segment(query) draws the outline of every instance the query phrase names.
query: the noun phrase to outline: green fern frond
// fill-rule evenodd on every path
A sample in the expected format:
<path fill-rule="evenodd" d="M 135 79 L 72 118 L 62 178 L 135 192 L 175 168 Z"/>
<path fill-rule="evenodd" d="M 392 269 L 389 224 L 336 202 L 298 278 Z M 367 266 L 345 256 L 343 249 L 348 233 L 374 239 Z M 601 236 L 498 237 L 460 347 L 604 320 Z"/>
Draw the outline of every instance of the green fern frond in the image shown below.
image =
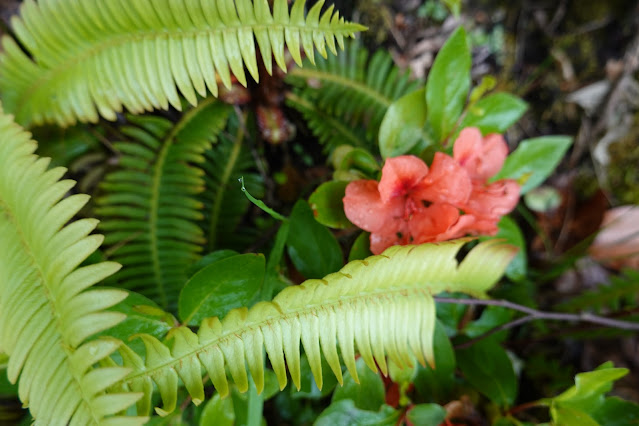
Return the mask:
<path fill-rule="evenodd" d="M 3 41 L 4 52 L 0 60 L 0 87 L 6 109 L 16 114 L 17 121 L 24 124 L 51 122 L 66 125 L 81 121 L 96 122 L 99 114 L 112 121 L 123 106 L 134 114 L 155 108 L 181 107 L 178 91 L 194 106 L 197 102 L 197 94 L 205 97 L 207 89 L 215 96 L 218 92 L 218 79 L 229 88 L 232 74 L 246 86 L 245 65 L 254 80 L 258 79 L 256 40 L 267 71 L 271 72 L 272 57 L 285 72 L 284 46 L 288 48 L 296 62 L 301 63 L 301 48 L 312 62 L 315 48 L 323 56 L 327 56 L 326 45 L 336 55 L 336 43 L 343 47 L 344 39 L 365 28 L 360 25 L 346 22 L 332 6 L 320 14 L 324 1 L 318 1 L 305 16 L 305 0 L 296 0 L 289 14 L 287 0 L 275 0 L 271 11 L 268 0 L 43 0 L 38 3 L 26 0 L 21 8 L 21 17 L 13 20 L 12 25 L 19 41 L 27 49 L 25 54 L 12 38 L 5 37 Z"/>
<path fill-rule="evenodd" d="M 367 129 L 366 135 L 370 141 L 375 141 L 385 112 L 392 102 L 402 96 L 419 88 L 419 82 L 411 81 L 408 72 L 403 72 L 394 64 L 390 54 L 380 49 L 369 58 L 369 52 L 356 41 L 347 42 L 344 52 L 338 56 L 317 60 L 314 67 L 310 64 L 302 68 L 293 68 L 286 77 L 286 81 L 299 87 L 296 93 L 298 96 L 316 104 L 318 109 L 324 110 L 336 118 L 353 126 L 359 126 Z"/>
<path fill-rule="evenodd" d="M 132 122 L 136 124 L 122 127 L 121 132 L 131 138 L 131 142 L 121 142 L 113 145 L 122 154 L 119 160 L 120 168 L 107 175 L 101 187 L 106 193 L 97 199 L 96 214 L 103 220 L 99 227 L 106 235 L 105 244 L 112 246 L 113 258 L 125 267 L 118 275 L 122 287 L 139 292 L 152 299 L 164 308 L 174 308 L 181 288 L 187 279 L 186 270 L 199 256 L 201 245 L 205 242 L 204 235 L 197 223 L 203 219 L 201 203 L 196 196 L 204 190 L 203 170 L 199 167 L 205 160 L 203 153 L 211 144 L 211 139 L 221 131 L 229 115 L 230 107 L 209 98 L 187 113 L 175 126 L 168 120 L 156 117 L 131 117 Z"/>
<path fill-rule="evenodd" d="M 50 161 L 33 155 L 37 144 L 8 116 L 0 115 L 0 347 L 9 357 L 7 373 L 9 380 L 14 383 L 19 380 L 19 397 L 28 406 L 38 425 L 142 424 L 146 419 L 112 417 L 134 403 L 142 395 L 134 393 L 105 394 L 104 390 L 128 374 L 127 368 L 93 369 L 93 365 L 117 349 L 121 342 L 96 340 L 85 343 L 86 338 L 121 322 L 123 314 L 105 311 L 125 298 L 126 292 L 112 289 L 86 290 L 91 286 L 119 269 L 119 264 L 108 262 L 78 267 L 103 242 L 100 235 L 89 235 L 98 223 L 92 219 L 81 219 L 65 226 L 88 200 L 88 195 L 75 195 L 62 199 L 75 182 L 61 179 L 66 170 L 62 168 L 47 169 Z"/>
<path fill-rule="evenodd" d="M 231 117 L 228 130 L 230 135 L 222 134 L 217 144 L 205 152 L 206 160 L 204 164 L 206 188 L 201 197 L 204 207 L 205 220 L 202 227 L 207 237 L 208 252 L 218 248 L 237 249 L 241 251 L 242 247 L 237 247 L 238 240 L 237 236 L 238 226 L 251 203 L 240 189 L 239 179 L 244 177 L 245 184 L 249 192 L 257 197 L 263 197 L 264 187 L 261 176 L 255 172 L 256 165 L 247 142 L 246 128 Z"/>
<path fill-rule="evenodd" d="M 586 309 L 594 309 L 598 312 L 607 309 L 619 310 L 624 306 L 630 306 L 635 307 L 639 299 L 639 272 L 627 269 L 621 277 L 612 277 L 609 285 L 602 284 L 593 290 L 587 291 L 559 306 L 570 311 L 580 311 Z"/>
<path fill-rule="evenodd" d="M 435 323 L 435 306 L 433 295 L 443 291 L 457 291 L 485 298 L 485 292 L 495 284 L 514 255 L 515 249 L 492 240 L 478 244 L 458 266 L 455 256 L 466 240 L 416 246 L 396 246 L 388 249 L 383 254 L 347 264 L 343 269 L 320 280 L 309 280 L 300 285 L 287 288 L 270 302 L 261 302 L 250 309 L 233 309 L 224 319 L 210 318 L 203 321 L 196 335 L 187 327 L 174 328 L 170 334 L 172 345 L 171 349 L 150 335 L 139 335 L 146 347 L 145 361 L 124 345 L 121 349 L 124 365 L 134 371 L 117 385 L 146 394 L 138 408 L 145 414 L 151 407 L 151 393 L 154 381 L 162 395 L 163 407 L 157 411 L 164 415 L 176 407 L 178 382 L 180 378 L 196 404 L 205 399 L 201 371 L 205 369 L 218 392 L 224 397 L 229 391 L 226 369 L 241 392 L 248 389 L 247 367 L 260 393 L 264 385 L 264 347 L 282 389 L 287 383 L 287 368 L 295 385 L 300 388 L 300 341 L 307 356 L 318 387 L 322 388 L 321 353 L 339 381 L 343 381 L 338 349 L 349 372 L 357 379 L 354 354 L 356 349 L 370 368 L 387 373 L 386 356 L 399 366 L 412 365 L 414 358 L 422 364 L 433 363 L 433 335 Z"/>
<path fill-rule="evenodd" d="M 316 102 L 309 101 L 311 94 L 303 97 L 296 93 L 287 93 L 286 98 L 287 104 L 301 113 L 305 119 L 308 126 L 315 136 L 324 147 L 324 152 L 328 154 L 341 145 L 347 144 L 357 147 L 366 147 L 366 136 L 364 130 L 355 126 L 351 126 L 347 124 L 341 119 L 327 112 L 319 107 Z"/>

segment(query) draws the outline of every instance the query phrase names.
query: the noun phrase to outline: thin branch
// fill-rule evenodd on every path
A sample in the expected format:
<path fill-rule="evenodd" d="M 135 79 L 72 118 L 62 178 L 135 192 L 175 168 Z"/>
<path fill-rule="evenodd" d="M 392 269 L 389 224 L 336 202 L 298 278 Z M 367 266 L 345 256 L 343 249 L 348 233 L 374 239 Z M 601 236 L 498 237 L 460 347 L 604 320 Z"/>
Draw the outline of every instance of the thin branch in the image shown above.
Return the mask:
<path fill-rule="evenodd" d="M 504 330 L 510 329 L 534 320 L 549 320 L 573 322 L 586 322 L 608 327 L 626 330 L 639 331 L 639 323 L 635 322 L 617 320 L 584 312 L 576 314 L 550 312 L 542 311 L 521 305 L 505 300 L 456 299 L 436 297 L 435 300 L 441 303 L 450 303 L 474 306 L 497 306 L 515 310 L 527 314 L 527 315 L 501 325 L 492 329 L 485 333 L 459 345 L 455 348 L 463 348 L 468 347 L 480 340 Z"/>

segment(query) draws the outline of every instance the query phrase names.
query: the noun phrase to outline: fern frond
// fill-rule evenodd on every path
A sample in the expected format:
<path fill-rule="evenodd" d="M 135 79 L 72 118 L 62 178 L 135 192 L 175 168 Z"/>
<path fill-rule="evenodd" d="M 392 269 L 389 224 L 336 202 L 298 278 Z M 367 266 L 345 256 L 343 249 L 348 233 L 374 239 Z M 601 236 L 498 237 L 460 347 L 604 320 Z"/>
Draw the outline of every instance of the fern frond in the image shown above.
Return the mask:
<path fill-rule="evenodd" d="M 363 129 L 344 123 L 343 119 L 337 117 L 320 108 L 315 102 L 311 102 L 312 94 L 301 96 L 296 93 L 287 93 L 286 98 L 287 104 L 301 113 L 305 119 L 308 126 L 315 136 L 323 146 L 324 151 L 327 155 L 340 145 L 348 144 L 357 147 L 366 147 L 366 136 Z"/>
<path fill-rule="evenodd" d="M 218 91 L 217 77 L 229 88 L 232 74 L 246 86 L 245 65 L 254 80 L 258 79 L 256 40 L 264 63 L 270 74 L 273 55 L 277 64 L 286 71 L 283 47 L 287 46 L 296 62 L 301 63 L 301 48 L 312 62 L 315 48 L 323 56 L 327 56 L 326 45 L 336 55 L 336 42 L 343 47 L 344 37 L 350 37 L 365 27 L 344 21 L 331 5 L 322 13 L 323 0 L 316 3 L 305 16 L 305 0 L 296 0 L 289 14 L 287 0 L 275 0 L 272 12 L 268 0 L 43 0 L 36 4 L 34 0 L 26 0 L 21 8 L 21 18 L 13 19 L 12 24 L 18 39 L 28 53 L 23 52 L 13 39 L 5 37 L 3 41 L 4 52 L 0 60 L 0 86 L 7 110 L 16 114 L 17 121 L 24 124 L 54 122 L 63 125 L 74 124 L 76 120 L 96 122 L 99 114 L 112 121 L 123 106 L 133 113 L 159 108 L 167 109 L 169 104 L 179 110 L 181 106 L 178 90 L 194 106 L 197 102 L 197 94 L 205 97 L 207 89 L 215 96 Z"/>
<path fill-rule="evenodd" d="M 140 406 L 141 413 L 151 408 L 150 394 L 155 381 L 163 400 L 163 408 L 157 411 L 163 414 L 173 411 L 176 404 L 178 380 L 182 381 L 196 404 L 204 399 L 201 369 L 206 370 L 218 392 L 223 396 L 229 393 L 226 369 L 241 392 L 248 389 L 247 366 L 259 392 L 264 386 L 264 347 L 282 389 L 287 383 L 287 368 L 295 385 L 300 388 L 300 341 L 307 356 L 318 387 L 322 388 L 321 353 L 339 381 L 343 381 L 338 349 L 348 370 L 356 378 L 355 347 L 370 368 L 377 371 L 377 365 L 386 374 L 387 370 L 386 355 L 399 366 L 412 365 L 414 358 L 422 364 L 433 363 L 433 336 L 435 321 L 435 306 L 433 295 L 443 291 L 459 291 L 480 297 L 497 281 L 514 255 L 515 249 L 492 240 L 478 244 L 458 266 L 455 256 L 466 240 L 416 246 L 394 246 L 381 255 L 349 263 L 339 272 L 283 290 L 272 302 L 260 302 L 249 310 L 245 308 L 232 310 L 224 319 L 210 318 L 203 321 L 196 335 L 187 326 L 171 330 L 172 348 L 148 335 L 139 335 L 146 347 L 145 361 L 124 345 L 120 350 L 125 366 L 135 370 L 118 385 L 147 394 Z"/>
<path fill-rule="evenodd" d="M 87 290 L 91 286 L 119 269 L 119 264 L 108 262 L 78 267 L 103 242 L 100 235 L 89 235 L 98 223 L 92 219 L 83 219 L 64 226 L 88 200 L 88 195 L 75 195 L 62 199 L 75 182 L 60 179 L 66 170 L 62 168 L 47 169 L 50 161 L 33 155 L 37 145 L 10 117 L 0 113 L 0 347 L 9 357 L 7 373 L 10 381 L 14 383 L 19 379 L 19 397 L 28 406 L 37 424 L 46 425 L 141 424 L 146 419 L 111 417 L 136 402 L 140 395 L 135 393 L 106 394 L 104 390 L 128 374 L 126 368 L 94 369 L 93 365 L 117 349 L 121 342 L 96 340 L 85 343 L 86 338 L 121 322 L 123 314 L 104 311 L 126 297 L 126 293 L 115 289 Z"/>
<path fill-rule="evenodd" d="M 382 120 L 387 109 L 393 101 L 419 88 L 419 82 L 410 80 L 409 72 L 403 72 L 394 64 L 390 54 L 383 50 L 376 51 L 369 59 L 369 52 L 356 41 L 346 43 L 345 51 L 337 57 L 329 57 L 317 60 L 314 67 L 309 63 L 303 68 L 292 69 L 285 80 L 298 87 L 296 94 L 310 102 L 315 103 L 319 109 L 326 111 L 336 118 L 351 125 L 366 128 L 369 141 L 375 141 Z M 295 103 L 291 106 L 296 107 Z"/>
<path fill-rule="evenodd" d="M 201 211 L 203 206 L 196 196 L 204 189 L 203 170 L 199 167 L 205 160 L 203 153 L 210 145 L 212 139 L 225 125 L 231 108 L 210 98 L 189 112 L 175 126 L 168 120 L 156 117 L 131 117 L 136 126 L 125 126 L 120 130 L 132 140 L 113 144 L 122 153 L 119 162 L 121 167 L 107 175 L 101 187 L 106 193 L 97 199 L 96 214 L 103 220 L 99 227 L 106 235 L 105 244 L 112 246 L 113 258 L 125 267 L 118 275 L 122 287 L 139 292 L 155 301 L 163 308 L 174 308 L 180 291 L 187 278 L 186 270 L 199 256 L 201 246 L 205 241 L 203 233 L 197 223 L 203 218 Z"/>
<path fill-rule="evenodd" d="M 639 300 L 639 272 L 631 270 L 625 270 L 623 276 L 617 277 L 612 277 L 609 285 L 600 285 L 594 290 L 587 291 L 572 299 L 560 305 L 563 309 L 571 311 L 578 311 L 586 309 L 593 309 L 598 313 L 605 309 L 619 310 L 624 306 L 629 306 L 636 307 Z"/>
<path fill-rule="evenodd" d="M 250 135 L 246 135 L 246 128 L 231 117 L 228 130 L 230 134 L 222 134 L 217 144 L 205 152 L 206 161 L 203 166 L 206 173 L 205 177 L 206 189 L 202 194 L 201 198 L 204 205 L 204 213 L 205 219 L 202 227 L 207 237 L 207 247 L 209 252 L 217 248 L 238 249 L 243 248 L 232 245 L 238 243 L 237 234 L 238 226 L 251 203 L 240 189 L 239 179 L 243 177 L 248 191 L 258 198 L 263 197 L 264 187 L 261 176 L 255 172 L 256 165 L 247 142 Z"/>

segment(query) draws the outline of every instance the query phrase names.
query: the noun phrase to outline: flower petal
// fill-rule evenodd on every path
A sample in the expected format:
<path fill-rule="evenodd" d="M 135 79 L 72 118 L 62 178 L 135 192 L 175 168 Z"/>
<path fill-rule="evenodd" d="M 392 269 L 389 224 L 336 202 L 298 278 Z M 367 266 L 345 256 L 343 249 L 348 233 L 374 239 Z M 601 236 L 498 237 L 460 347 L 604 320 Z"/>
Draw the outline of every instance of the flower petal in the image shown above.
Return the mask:
<path fill-rule="evenodd" d="M 409 244 L 409 236 L 407 231 L 401 232 L 402 230 L 398 231 L 389 233 L 387 232 L 371 233 L 370 238 L 370 249 L 373 254 L 380 254 L 389 247 L 395 245 L 405 245 Z"/>
<path fill-rule="evenodd" d="M 374 233 L 381 232 L 394 233 L 398 231 L 403 221 L 404 207 L 404 198 L 399 198 L 395 199 L 388 203 L 382 203 L 378 189 L 378 182 L 373 180 L 358 180 L 348 184 L 345 191 L 345 196 L 343 199 L 345 214 L 349 220 L 360 228 Z"/>
<path fill-rule="evenodd" d="M 429 173 L 418 186 L 411 195 L 412 198 L 429 201 L 435 203 L 447 203 L 456 206 L 462 205 L 468 201 L 472 190 L 472 185 L 470 177 L 465 169 L 460 166 L 452 157 L 441 152 L 437 152 L 434 157 Z"/>
<path fill-rule="evenodd" d="M 463 129 L 454 144 L 453 149 L 453 157 L 461 166 L 465 168 L 473 180 L 486 180 L 495 175 L 502 167 L 508 152 L 508 147 L 502 135 L 496 134 L 491 134 L 482 139 L 480 131 L 476 128 L 472 127 Z"/>
<path fill-rule="evenodd" d="M 410 155 L 396 157 L 387 159 L 382 170 L 382 176 L 379 185 L 379 191 L 381 199 L 385 204 L 393 198 L 405 195 L 409 193 L 428 173 L 428 167 L 420 158 Z"/>
<path fill-rule="evenodd" d="M 474 184 L 472 193 L 466 205 L 463 209 L 468 213 L 472 214 L 482 219 L 498 219 L 502 216 L 507 214 L 513 210 L 519 201 L 519 193 L 520 187 L 515 180 L 507 179 L 503 179 L 495 182 L 489 185 L 484 185 Z"/>
<path fill-rule="evenodd" d="M 452 205 L 440 203 L 436 203 L 413 214 L 409 225 L 410 233 L 413 239 L 411 242 L 417 244 L 435 241 L 440 241 L 447 238 L 438 238 L 441 234 L 445 234 L 459 219 L 459 210 Z"/>

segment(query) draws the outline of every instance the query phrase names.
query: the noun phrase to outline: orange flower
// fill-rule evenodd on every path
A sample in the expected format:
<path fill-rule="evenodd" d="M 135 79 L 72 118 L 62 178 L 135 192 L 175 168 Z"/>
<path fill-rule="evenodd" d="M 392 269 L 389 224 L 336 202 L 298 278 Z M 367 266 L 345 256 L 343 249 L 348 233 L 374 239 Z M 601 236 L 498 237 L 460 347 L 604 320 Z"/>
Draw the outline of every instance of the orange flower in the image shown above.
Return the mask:
<path fill-rule="evenodd" d="M 463 129 L 460 133 L 453 146 L 453 157 L 468 173 L 472 180 L 485 181 L 495 175 L 502 167 L 508 153 L 508 147 L 502 135 L 496 134 L 492 134 L 483 138 L 478 128 L 471 127 Z"/>
<path fill-rule="evenodd" d="M 507 147 L 502 135 L 490 135 L 483 139 L 478 129 L 469 128 L 462 131 L 453 148 L 453 157 L 440 152 L 436 153 L 430 168 L 418 157 L 407 155 L 387 159 L 379 182 L 372 180 L 362 180 L 351 182 L 347 187 L 343 201 L 346 216 L 355 225 L 370 232 L 370 245 L 372 253 L 379 254 L 392 245 L 417 244 L 458 238 L 467 234 L 496 234 L 498 220 L 515 207 L 519 198 L 519 187 L 514 180 L 501 180 L 487 185 L 487 180 L 499 171 L 507 155 Z"/>
<path fill-rule="evenodd" d="M 431 191 L 429 185 L 438 186 L 446 174 L 444 166 L 436 166 L 430 174 L 436 179 L 432 180 L 425 179 L 429 174 L 428 166 L 416 156 L 401 156 L 388 159 L 382 170 L 382 177 L 379 183 L 373 180 L 362 180 L 351 182 L 347 187 L 343 201 L 346 215 L 352 223 L 365 230 L 371 232 L 371 252 L 378 254 L 391 245 L 417 243 L 454 238 L 445 234 L 459 220 L 459 210 L 450 204 L 441 203 L 446 199 L 445 194 Z M 470 181 L 464 173 L 457 176 L 449 176 L 447 180 L 454 186 L 462 188 L 466 199 L 470 191 Z M 454 200 L 460 198 L 455 194 Z"/>

